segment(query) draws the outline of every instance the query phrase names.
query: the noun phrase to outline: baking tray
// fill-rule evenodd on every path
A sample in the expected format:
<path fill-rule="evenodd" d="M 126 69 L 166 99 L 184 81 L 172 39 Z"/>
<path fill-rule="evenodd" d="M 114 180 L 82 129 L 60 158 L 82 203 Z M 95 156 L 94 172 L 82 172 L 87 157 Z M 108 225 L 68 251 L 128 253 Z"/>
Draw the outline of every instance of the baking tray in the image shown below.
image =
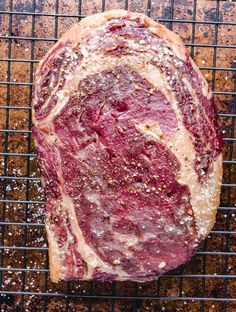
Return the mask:
<path fill-rule="evenodd" d="M 172 312 L 179 311 L 236 312 L 236 306 L 236 158 L 235 129 L 236 107 L 236 3 L 232 1 L 208 1 L 180 0 L 132 1 L 112 0 L 108 1 L 46 0 L 42 1 L 30 0 L 0 0 L 0 229 L 0 299 L 1 311 L 118 311 L 167 311 Z M 224 172 L 221 201 L 215 226 L 202 246 L 190 262 L 152 282 L 141 284 L 133 282 L 107 283 L 73 281 L 54 284 L 49 279 L 47 245 L 43 220 L 44 195 L 40 182 L 34 146 L 31 136 L 31 102 L 33 75 L 39 60 L 67 29 L 86 15 L 114 8 L 123 8 L 144 13 L 161 22 L 181 36 L 193 57 L 207 79 L 215 95 L 215 100 L 219 110 L 224 140 Z"/>

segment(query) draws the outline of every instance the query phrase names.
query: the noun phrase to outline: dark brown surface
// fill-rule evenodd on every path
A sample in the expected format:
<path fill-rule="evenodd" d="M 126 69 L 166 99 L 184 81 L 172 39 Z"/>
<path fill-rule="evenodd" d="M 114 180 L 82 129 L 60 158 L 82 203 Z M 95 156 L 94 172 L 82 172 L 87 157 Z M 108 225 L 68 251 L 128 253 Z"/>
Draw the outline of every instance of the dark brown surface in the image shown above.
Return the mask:
<path fill-rule="evenodd" d="M 43 269 L 47 268 L 47 260 L 46 251 L 4 250 L 3 267 L 8 269 L 2 271 L 2 291 L 57 292 L 66 292 L 68 286 L 71 292 L 79 296 L 70 300 L 64 297 L 26 296 L 15 295 L 8 298 L 12 306 L 1 305 L 3 311 L 29 311 L 107 311 L 169 311 L 202 311 L 217 312 L 225 311 L 232 312 L 236 311 L 236 302 L 227 303 L 214 301 L 204 302 L 187 300 L 159 301 L 156 296 L 169 297 L 174 296 L 216 298 L 236 298 L 236 279 L 231 275 L 236 275 L 236 262 L 235 255 L 197 255 L 187 264 L 172 274 L 227 274 L 229 278 L 195 278 L 161 277 L 158 281 L 143 284 L 129 283 L 93 283 L 92 294 L 98 296 L 108 296 L 114 294 L 118 296 L 147 296 L 151 298 L 142 300 L 98 298 L 90 300 L 79 297 L 91 294 L 91 283 L 81 282 L 53 284 L 45 272 L 22 272 L 10 271 L 10 268 L 31 268 Z M 49 41 L 12 40 L 0 39 L 0 82 L 30 82 L 37 63 L 8 62 L 1 60 L 6 58 L 21 59 L 41 59 L 54 43 Z M 14 36 L 25 37 L 33 35 L 32 25 L 35 21 L 35 38 L 50 38 L 62 34 L 79 18 L 41 16 L 0 14 L 0 36 Z M 3 235 L 3 227 L 0 233 L 1 245 L 10 246 L 18 246 L 45 247 L 46 243 L 44 227 L 38 226 L 31 226 L 7 225 Z M 28 200 L 32 201 L 43 200 L 43 191 L 38 181 L 2 179 L 0 183 L 1 200 Z M 215 67 L 236 68 L 236 48 L 195 47 L 192 51 L 196 62 L 200 67 Z M 236 25 L 221 25 L 217 28 L 214 24 L 195 24 L 195 44 L 236 45 Z M 43 204 L 0 203 L 0 221 L 43 223 Z M 17 156 L 4 156 L 0 154 L 0 175 L 40 177 L 35 157 Z M 19 85 L 8 85 L 0 83 L 0 106 L 30 106 L 31 86 Z M 0 153 L 34 153 L 34 148 L 28 133 L 6 133 L 0 132 Z M 28 130 L 30 126 L 30 111 L 26 109 L 18 110 L 0 108 L 0 129 Z M 154 18 L 171 18 L 170 0 L 132 1 L 127 2 L 129 10 L 147 13 L 148 3 L 151 3 L 150 15 Z M 219 70 L 202 70 L 213 89 L 219 92 L 236 92 L 234 72 Z M 236 235 L 223 233 L 210 235 L 205 244 L 206 251 L 221 252 L 236 252 Z M 236 209 L 224 210 L 220 209 L 217 215 L 217 220 L 214 230 L 223 231 L 236 231 Z M 203 21 L 214 21 L 217 15 L 216 1 L 197 1 L 196 19 Z M 193 0 L 176 0 L 173 15 L 174 19 L 193 19 Z M 219 21 L 236 22 L 236 3 L 228 1 L 219 1 L 220 10 Z M 0 10 L 27 12 L 31 12 L 33 8 L 30 0 L 13 1 L 12 8 L 9 0 L 1 0 Z M 192 42 L 192 23 L 183 23 L 173 22 L 173 30 L 179 34 L 187 45 Z M 216 95 L 216 102 L 220 111 L 226 113 L 236 113 L 232 95 Z M 222 190 L 221 207 L 236 207 L 236 188 L 224 186 Z M 58 14 L 78 15 L 78 0 L 59 0 Z M 82 16 L 102 11 L 102 1 L 82 1 L 81 10 Z M 235 137 L 234 117 L 221 117 L 223 136 L 229 138 Z M 36 1 L 36 12 L 54 14 L 56 0 Z M 236 184 L 236 164 L 224 164 L 224 183 Z M 234 142 L 225 142 L 224 153 L 224 160 L 236 160 L 236 148 Z M 105 9 L 125 8 L 125 1 L 111 0 L 105 2 Z M 9 26 L 12 18 L 11 34 Z M 165 25 L 171 26 L 170 22 Z"/>

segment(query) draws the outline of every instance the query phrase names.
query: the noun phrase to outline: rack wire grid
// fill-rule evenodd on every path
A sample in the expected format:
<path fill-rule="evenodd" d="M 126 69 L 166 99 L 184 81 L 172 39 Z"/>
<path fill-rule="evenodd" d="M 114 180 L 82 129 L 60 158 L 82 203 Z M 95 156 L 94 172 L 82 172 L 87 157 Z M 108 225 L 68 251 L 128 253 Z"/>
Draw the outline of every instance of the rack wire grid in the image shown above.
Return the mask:
<path fill-rule="evenodd" d="M 34 0 L 0 0 L 0 7 L 0 185 L 0 299 L 1 311 L 141 311 L 183 311 L 232 312 L 236 311 L 236 246 L 235 242 L 236 226 L 236 155 L 235 141 L 236 93 L 235 64 L 236 38 L 236 3 L 231 1 L 161 0 L 126 1 L 118 0 L 105 1 L 51 0 L 38 1 Z M 224 139 L 224 172 L 221 201 L 221 205 L 218 211 L 216 224 L 209 236 L 190 262 L 152 282 L 141 284 L 133 282 L 112 283 L 84 282 L 77 281 L 54 284 L 49 279 L 47 246 L 43 221 L 43 211 L 44 197 L 40 182 L 33 142 L 31 136 L 31 101 L 33 77 L 38 61 L 67 29 L 86 15 L 114 8 L 123 8 L 144 13 L 161 22 L 181 36 L 194 59 L 211 85 L 220 114 Z"/>

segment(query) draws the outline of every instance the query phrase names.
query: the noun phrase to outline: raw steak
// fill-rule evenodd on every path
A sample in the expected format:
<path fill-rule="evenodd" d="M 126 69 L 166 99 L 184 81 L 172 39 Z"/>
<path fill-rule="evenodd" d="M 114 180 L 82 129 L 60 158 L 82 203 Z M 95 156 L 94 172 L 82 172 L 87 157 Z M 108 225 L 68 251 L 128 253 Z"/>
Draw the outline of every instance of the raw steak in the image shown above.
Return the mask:
<path fill-rule="evenodd" d="M 154 279 L 159 275 L 184 263 L 190 258 L 194 250 L 213 227 L 219 199 L 222 170 L 222 142 L 217 123 L 217 114 L 212 95 L 204 78 L 190 57 L 179 37 L 144 15 L 118 10 L 87 17 L 70 29 L 48 53 L 40 63 L 36 74 L 33 107 L 34 136 L 36 143 L 42 180 L 46 194 L 46 228 L 48 237 L 51 277 L 53 281 L 77 279 L 90 280 L 126 280 L 145 281 Z"/>

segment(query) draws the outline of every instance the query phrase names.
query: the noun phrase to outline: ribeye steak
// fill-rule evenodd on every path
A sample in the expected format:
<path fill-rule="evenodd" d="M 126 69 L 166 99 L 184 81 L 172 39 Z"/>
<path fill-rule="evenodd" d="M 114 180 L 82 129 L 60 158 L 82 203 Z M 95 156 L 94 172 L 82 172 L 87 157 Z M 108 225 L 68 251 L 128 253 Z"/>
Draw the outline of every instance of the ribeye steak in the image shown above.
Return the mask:
<path fill-rule="evenodd" d="M 49 247 L 51 277 L 53 281 L 77 279 L 88 280 L 127 280 L 144 281 L 151 280 L 187 261 L 195 249 L 212 228 L 219 200 L 222 166 L 222 140 L 217 123 L 217 114 L 212 95 L 205 80 L 177 35 L 144 15 L 117 10 L 87 17 L 70 29 L 50 50 L 40 63 L 36 74 L 33 107 L 33 131 L 36 144 L 42 180 L 46 195 L 46 225 Z"/>

